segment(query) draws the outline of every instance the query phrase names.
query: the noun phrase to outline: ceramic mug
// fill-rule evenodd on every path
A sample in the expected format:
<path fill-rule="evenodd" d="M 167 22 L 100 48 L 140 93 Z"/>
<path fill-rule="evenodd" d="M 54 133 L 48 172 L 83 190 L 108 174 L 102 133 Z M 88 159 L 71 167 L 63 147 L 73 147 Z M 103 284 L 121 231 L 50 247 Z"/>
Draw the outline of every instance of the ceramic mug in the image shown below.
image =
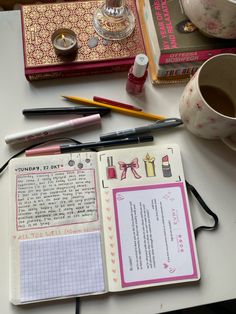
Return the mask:
<path fill-rule="evenodd" d="M 229 39 L 236 39 L 236 0 L 181 0 L 182 5 L 185 13 L 191 21 L 194 24 L 204 33 L 209 36 L 214 37 Z"/>
<path fill-rule="evenodd" d="M 203 138 L 210 139 L 220 139 L 232 149 L 236 151 L 236 54 L 225 53 L 213 57 L 207 60 L 198 70 L 186 86 L 181 96 L 179 109 L 180 111 L 180 115 L 186 128 L 194 134 Z"/>

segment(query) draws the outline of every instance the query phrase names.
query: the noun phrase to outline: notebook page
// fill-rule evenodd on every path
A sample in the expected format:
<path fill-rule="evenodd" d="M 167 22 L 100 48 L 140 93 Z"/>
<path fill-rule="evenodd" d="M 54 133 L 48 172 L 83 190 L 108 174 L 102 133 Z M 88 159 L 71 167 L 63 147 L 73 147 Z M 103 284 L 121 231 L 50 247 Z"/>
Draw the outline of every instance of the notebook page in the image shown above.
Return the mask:
<path fill-rule="evenodd" d="M 51 246 L 56 243 L 53 238 L 58 237 L 61 243 L 60 251 L 63 252 L 64 244 L 64 237 L 71 235 L 80 244 L 80 234 L 87 234 L 87 241 L 89 241 L 90 233 L 96 232 L 101 233 L 99 185 L 97 175 L 97 160 L 96 153 L 92 152 L 84 152 L 82 153 L 66 154 L 51 156 L 46 156 L 21 158 L 17 158 L 10 163 L 10 182 L 11 194 L 10 201 L 11 227 L 10 250 L 10 298 L 12 303 L 16 304 L 24 302 L 32 302 L 32 297 L 28 301 L 24 292 L 22 296 L 22 279 L 25 275 L 22 271 L 24 263 L 20 266 L 23 249 L 26 245 L 38 247 L 37 241 L 47 238 L 45 246 L 46 250 L 48 243 Z M 101 241 L 95 242 L 103 255 L 103 251 Z M 40 297 L 36 287 L 32 286 L 35 290 L 33 298 Z M 44 249 L 34 254 L 41 254 L 42 261 L 45 261 L 42 253 Z M 55 277 L 55 282 L 60 275 L 59 269 L 56 269 L 59 275 Z M 30 255 L 28 255 L 28 261 L 30 264 Z M 101 289 L 96 292 L 101 294 Z M 66 266 L 67 261 L 63 260 Z M 64 297 L 67 295 L 59 296 L 57 297 Z M 91 293 L 95 292 L 92 288 Z M 40 298 L 34 301 L 40 301 Z M 69 278 L 65 280 L 68 282 Z"/>
<path fill-rule="evenodd" d="M 184 281 L 199 280 L 199 272 L 194 238 L 186 191 L 184 175 L 179 147 L 173 144 L 144 146 L 128 148 L 122 148 L 118 150 L 107 150 L 99 153 L 99 176 L 101 189 L 102 211 L 106 260 L 109 287 L 109 291 L 117 291 L 170 283 Z M 181 240 L 184 240 L 184 252 L 178 249 L 182 246 Z M 156 246 L 156 250 L 152 250 L 152 246 Z M 164 209 L 160 207 L 160 202 Z"/>
<path fill-rule="evenodd" d="M 69 296 L 92 293 L 100 291 L 104 291 L 104 283 L 103 266 L 101 250 L 100 235 L 98 231 L 84 234 L 59 237 L 37 239 L 33 240 L 24 240 L 20 241 L 20 270 L 21 302 L 25 302 Z"/>

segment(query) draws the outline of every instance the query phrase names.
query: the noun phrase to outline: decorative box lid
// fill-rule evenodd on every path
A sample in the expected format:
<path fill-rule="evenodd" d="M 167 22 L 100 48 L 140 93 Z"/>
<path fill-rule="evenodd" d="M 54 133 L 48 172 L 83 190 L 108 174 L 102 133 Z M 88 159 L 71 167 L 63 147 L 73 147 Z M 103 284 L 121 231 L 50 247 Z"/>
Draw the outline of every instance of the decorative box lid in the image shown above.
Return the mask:
<path fill-rule="evenodd" d="M 64 67 L 67 65 L 78 67 L 78 64 L 94 63 L 95 68 L 97 62 L 108 62 L 120 60 L 133 60 L 136 55 L 145 51 L 141 30 L 134 0 L 128 0 L 127 3 L 131 8 L 134 14 L 136 21 L 136 26 L 134 32 L 126 39 L 119 41 L 109 41 L 102 38 L 95 31 L 92 24 L 93 14 L 96 8 L 102 5 L 103 1 L 88 1 L 65 2 L 63 3 L 55 3 L 23 5 L 21 8 L 22 26 L 25 64 L 25 69 L 33 69 L 45 67 Z M 54 31 L 60 28 L 68 28 L 73 30 L 76 34 L 79 46 L 77 55 L 73 61 L 66 62 L 61 60 L 56 54 L 52 44 L 51 37 Z"/>

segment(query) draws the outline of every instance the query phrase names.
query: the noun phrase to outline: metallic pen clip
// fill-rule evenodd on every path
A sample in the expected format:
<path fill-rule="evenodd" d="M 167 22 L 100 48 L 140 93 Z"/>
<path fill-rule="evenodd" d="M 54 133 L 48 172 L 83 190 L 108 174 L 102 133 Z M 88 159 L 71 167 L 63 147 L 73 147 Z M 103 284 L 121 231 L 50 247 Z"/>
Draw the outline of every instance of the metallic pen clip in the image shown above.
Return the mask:
<path fill-rule="evenodd" d="M 158 120 L 154 123 L 159 124 L 165 124 L 166 127 L 171 126 L 177 126 L 183 124 L 182 120 L 179 118 L 169 118 L 162 120 Z"/>

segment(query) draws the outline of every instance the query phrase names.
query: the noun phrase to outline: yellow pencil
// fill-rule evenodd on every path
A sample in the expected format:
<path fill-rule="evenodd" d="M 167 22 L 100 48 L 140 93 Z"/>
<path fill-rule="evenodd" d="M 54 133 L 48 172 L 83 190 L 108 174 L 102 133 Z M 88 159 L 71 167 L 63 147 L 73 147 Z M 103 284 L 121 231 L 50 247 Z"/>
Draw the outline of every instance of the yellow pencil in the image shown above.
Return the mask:
<path fill-rule="evenodd" d="M 166 118 L 163 116 L 161 116 L 150 113 L 146 113 L 142 111 L 136 111 L 124 108 L 114 106 L 91 100 L 79 97 L 73 96 L 61 96 L 63 97 L 67 100 L 71 101 L 71 102 L 83 104 L 87 105 L 91 105 L 104 107 L 109 108 L 114 111 L 127 115 L 150 120 L 163 120 Z"/>

